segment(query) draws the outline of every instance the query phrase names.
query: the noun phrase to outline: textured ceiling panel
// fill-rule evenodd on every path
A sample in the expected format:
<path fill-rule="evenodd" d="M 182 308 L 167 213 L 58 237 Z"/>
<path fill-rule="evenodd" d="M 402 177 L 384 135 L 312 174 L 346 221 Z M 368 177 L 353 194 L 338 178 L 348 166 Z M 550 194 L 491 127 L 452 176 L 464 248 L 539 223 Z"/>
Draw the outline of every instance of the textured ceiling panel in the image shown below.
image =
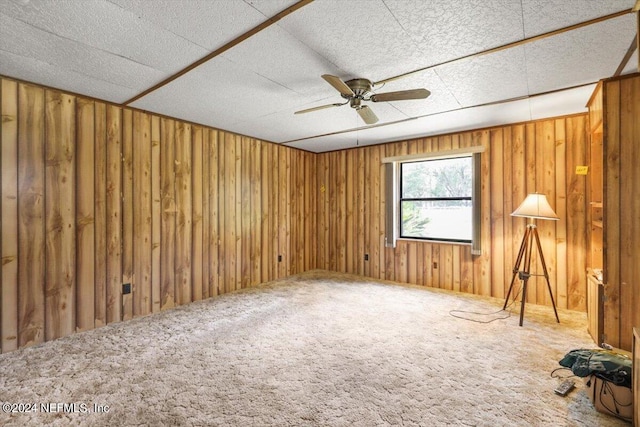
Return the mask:
<path fill-rule="evenodd" d="M 92 78 L 88 76 L 64 69 L 36 59 L 24 57 L 0 50 L 0 75 L 13 77 L 47 86 L 77 93 L 107 101 L 118 103 L 135 95 L 138 91 Z"/>
<path fill-rule="evenodd" d="M 256 120 L 257 125 L 256 129 L 261 129 L 260 125 L 269 126 L 275 130 L 277 134 L 269 135 L 271 141 L 280 142 L 302 138 L 312 135 L 325 134 L 350 129 L 362 128 L 367 126 L 362 120 L 355 110 L 348 105 L 320 110 L 304 114 L 294 115 L 292 109 L 273 114 Z M 379 124 L 408 118 L 389 103 L 366 103 L 380 120 Z M 247 130 L 256 125 L 248 123 L 237 123 L 237 127 Z M 333 100 L 326 100 L 323 104 L 331 103 Z"/>
<path fill-rule="evenodd" d="M 590 97 L 594 90 L 596 85 L 592 84 L 558 93 L 537 96 L 530 99 L 531 119 L 539 119 L 570 114 L 588 111 L 586 105 Z"/>
<path fill-rule="evenodd" d="M 402 123 L 366 129 L 319 138 L 315 138 L 289 143 L 285 145 L 318 152 L 375 144 L 454 132 L 458 132 L 505 124 L 517 123 L 534 119 L 546 118 L 586 111 L 585 106 L 596 85 L 589 85 L 584 87 L 541 96 L 493 105 L 462 109 L 407 121 Z"/>
<path fill-rule="evenodd" d="M 32 26 L 34 31 L 40 30 L 41 34 L 49 34 L 55 40 L 66 39 L 128 60 L 170 73 L 177 71 L 207 54 L 206 50 L 170 32 L 139 18 L 135 14 L 107 1 L 92 1 L 68 0 L 66 1 L 33 1 L 16 4 L 9 2 L 2 5 L 1 13 Z"/>
<path fill-rule="evenodd" d="M 596 81 L 603 78 L 612 76 L 627 51 L 630 43 L 635 36 L 636 27 L 635 18 L 631 13 L 624 16 L 544 39 L 525 45 L 529 86 L 531 93 L 539 93 Z"/>
<path fill-rule="evenodd" d="M 339 108 L 333 108 L 295 116 L 292 111 L 276 113 L 247 122 L 238 123 L 234 126 L 248 133 L 259 132 L 265 135 L 265 139 L 275 142 L 282 142 L 309 136 L 341 131 L 345 129 L 350 129 L 363 126 L 364 124 L 355 111 L 346 105 Z"/>
<path fill-rule="evenodd" d="M 270 17 L 275 15 L 296 3 L 297 3 L 297 0 L 242 0 L 246 3 L 253 7 L 265 16 Z"/>
<path fill-rule="evenodd" d="M 91 48 L 87 45 L 34 28 L 22 22 L 0 14 L 0 50 L 10 53 L 23 58 L 31 58 L 39 62 L 48 64 L 50 69 L 61 69 L 56 74 L 62 77 L 59 81 L 44 75 L 34 81 L 44 84 L 44 77 L 55 87 L 78 92 L 77 83 L 66 77 L 62 71 L 70 72 L 84 76 L 97 82 L 104 82 L 111 85 L 121 86 L 140 91 L 147 88 L 164 76 L 162 72 L 119 56 L 110 54 L 104 51 Z M 18 65 L 13 63 L 14 69 Z"/>
<path fill-rule="evenodd" d="M 502 50 L 492 53 L 443 65 L 436 68 L 436 72 L 442 79 L 458 102 L 464 107 L 478 105 L 495 101 L 523 96 L 528 94 L 526 75 L 527 71 L 525 63 L 524 47 L 520 46 L 506 50 Z"/>
<path fill-rule="evenodd" d="M 528 120 L 529 114 L 529 106 L 527 100 L 520 100 L 507 103 L 495 105 L 463 109 L 422 118 L 411 121 L 404 125 L 403 133 L 406 139 L 418 137 L 422 135 L 434 135 L 446 133 L 481 128 L 506 123 L 511 123 Z M 389 126 L 389 129 L 385 129 L 386 135 L 381 134 L 377 137 L 391 137 L 394 131 L 393 126 Z"/>
<path fill-rule="evenodd" d="M 638 61 L 638 51 L 636 48 L 636 50 L 623 70 L 622 74 L 627 74 L 636 72 L 640 72 L 640 65 Z"/>
<path fill-rule="evenodd" d="M 635 0 L 604 0 L 600 1 L 586 0 L 522 0 L 522 6 L 524 19 L 525 37 L 530 37 L 583 22 L 602 16 L 629 9 L 634 5 Z"/>
<path fill-rule="evenodd" d="M 399 74 L 399 71 L 411 71 L 422 66 L 424 53 L 419 50 L 405 31 L 397 22 L 382 0 L 317 0 L 284 19 L 278 24 L 309 47 L 323 56 L 341 70 L 340 77 L 346 80 L 350 78 L 361 77 L 375 81 Z"/>
<path fill-rule="evenodd" d="M 303 98 L 294 92 L 270 80 L 248 71 L 222 57 L 217 57 L 165 86 L 133 103 L 131 106 L 163 114 L 233 131 L 233 124 L 240 121 L 260 117 L 273 112 L 291 108 L 296 103 L 300 103 Z"/>
<path fill-rule="evenodd" d="M 333 135 L 323 137 L 311 138 L 307 140 L 291 143 L 287 143 L 286 146 L 297 148 L 304 150 L 316 152 L 323 152 L 339 150 L 346 148 L 352 148 L 371 144 L 361 144 L 357 141 L 359 140 L 358 133 L 353 132 L 343 134 Z"/>
<path fill-rule="evenodd" d="M 380 93 L 420 88 L 426 88 L 432 93 L 428 98 L 421 100 L 399 101 L 389 103 L 409 117 L 413 117 L 459 108 L 460 104 L 456 100 L 447 87 L 433 69 L 410 75 L 400 79 L 391 81 L 379 87 L 375 88 L 376 92 Z"/>
<path fill-rule="evenodd" d="M 320 99 L 333 94 L 339 95 L 326 81 L 321 78 L 321 74 L 338 74 L 339 70 L 332 64 L 317 53 L 304 45 L 278 26 L 271 26 L 257 35 L 234 47 L 223 54 L 225 58 L 248 71 L 251 71 L 292 90 L 297 93 L 310 95 L 312 99 Z"/>
<path fill-rule="evenodd" d="M 516 123 L 536 119 L 546 118 L 586 111 L 585 106 L 595 86 L 589 85 L 584 87 L 558 92 L 551 94 L 497 104 L 463 109 L 422 118 L 408 122 L 401 130 L 408 135 L 420 136 L 420 134 L 431 135 L 475 129 L 503 124 Z"/>
<path fill-rule="evenodd" d="M 462 57 L 476 52 L 503 45 L 521 39 L 523 35 L 521 4 L 520 0 L 463 0 L 453 2 L 449 0 L 385 0 L 385 3 L 403 28 L 411 37 L 412 41 L 425 53 L 421 67 L 427 66 Z"/>
<path fill-rule="evenodd" d="M 315 152 L 411 138 L 584 111 L 592 86 L 483 107 L 470 106 L 583 85 L 612 76 L 622 60 L 636 32 L 635 16 L 631 14 L 489 54 L 472 56 L 488 49 L 632 7 L 634 0 L 429 0 L 315 0 L 200 66 L 133 103 L 134 107 L 271 141 L 303 140 L 289 144 Z M 0 74 L 114 102 L 126 101 L 297 3 L 293 0 L 0 0 Z M 379 93 L 425 87 L 433 93 L 428 99 L 368 104 L 380 119 L 379 126 L 365 126 L 355 111 L 347 106 L 294 115 L 297 110 L 343 101 L 338 92 L 319 76 L 326 73 L 348 80 L 356 77 L 379 81 L 418 70 L 422 70 L 373 88 Z M 637 71 L 637 51 L 622 72 Z"/>
<path fill-rule="evenodd" d="M 529 118 L 529 105 L 527 99 L 504 104 L 458 110 L 390 125 L 360 130 L 316 139 L 316 138 L 290 143 L 286 145 L 313 151 L 326 151 L 338 149 L 342 147 L 352 148 L 358 146 L 369 145 L 392 141 L 411 139 L 420 137 L 480 128 L 499 124 L 519 122 Z"/>
<path fill-rule="evenodd" d="M 171 32 L 180 37 L 195 43 L 204 48 L 211 51 L 218 48 L 266 20 L 265 16 L 253 7 L 242 0 L 152 0 L 110 0 L 141 18 Z"/>

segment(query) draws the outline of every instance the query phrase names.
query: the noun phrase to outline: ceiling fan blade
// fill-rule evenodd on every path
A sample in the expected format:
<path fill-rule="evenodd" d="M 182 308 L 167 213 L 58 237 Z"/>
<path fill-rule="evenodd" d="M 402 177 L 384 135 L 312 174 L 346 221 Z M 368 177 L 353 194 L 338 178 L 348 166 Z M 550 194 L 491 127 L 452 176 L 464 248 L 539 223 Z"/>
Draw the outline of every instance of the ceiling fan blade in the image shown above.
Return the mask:
<path fill-rule="evenodd" d="M 359 108 L 358 107 L 357 111 L 360 116 L 366 124 L 375 124 L 379 120 L 377 116 L 375 114 L 370 108 L 366 106 L 363 106 Z"/>
<path fill-rule="evenodd" d="M 350 87 L 345 84 L 339 77 L 331 75 L 325 74 L 321 76 L 321 77 L 330 84 L 343 95 L 348 96 L 355 96 L 354 92 L 352 91 Z"/>
<path fill-rule="evenodd" d="M 314 107 L 298 111 L 297 111 L 293 114 L 302 114 L 310 112 L 328 108 L 341 106 L 346 104 L 338 103 L 333 103 L 335 104 L 331 104 Z"/>
<path fill-rule="evenodd" d="M 371 101 L 376 102 L 394 101 L 401 100 L 423 99 L 428 97 L 431 93 L 427 89 L 421 88 L 422 89 L 417 89 L 389 92 L 371 95 Z"/>

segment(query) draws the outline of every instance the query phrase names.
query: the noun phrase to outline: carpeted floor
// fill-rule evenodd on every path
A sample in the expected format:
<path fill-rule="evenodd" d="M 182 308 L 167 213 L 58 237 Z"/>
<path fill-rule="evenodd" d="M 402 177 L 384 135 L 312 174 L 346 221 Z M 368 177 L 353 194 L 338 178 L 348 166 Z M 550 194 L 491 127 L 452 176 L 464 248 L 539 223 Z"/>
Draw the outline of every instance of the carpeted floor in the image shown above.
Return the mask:
<path fill-rule="evenodd" d="M 126 322 L 115 324 L 0 356 L 0 402 L 36 404 L 37 410 L 26 414 L 0 412 L 0 425 L 102 425 L 297 426 L 606 426 L 628 425 L 622 421 L 596 412 L 581 386 L 563 399 L 551 391 L 561 381 L 549 375 L 563 355 L 571 349 L 595 347 L 587 333 L 585 313 L 560 311 L 561 324 L 556 324 L 551 308 L 528 305 L 523 328 L 518 326 L 518 315 L 486 324 L 452 317 L 450 310 L 475 311 L 482 315 L 458 314 L 485 320 L 502 307 L 502 301 L 417 287 L 392 285 L 335 273 L 315 271 Z M 60 412 L 43 413 L 42 403 Z"/>

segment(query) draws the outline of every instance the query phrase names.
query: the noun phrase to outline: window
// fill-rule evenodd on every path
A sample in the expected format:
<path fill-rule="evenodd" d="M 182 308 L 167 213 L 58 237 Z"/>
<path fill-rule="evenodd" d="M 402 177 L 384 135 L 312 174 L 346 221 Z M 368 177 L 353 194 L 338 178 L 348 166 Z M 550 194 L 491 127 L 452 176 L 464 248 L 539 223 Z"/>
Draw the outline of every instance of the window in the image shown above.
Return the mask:
<path fill-rule="evenodd" d="M 471 155 L 464 157 L 408 162 L 400 163 L 400 225 L 400 237 L 461 242 L 472 242 L 472 222 L 473 166 Z"/>
<path fill-rule="evenodd" d="M 394 247 L 398 238 L 422 239 L 432 241 L 470 243 L 472 255 L 481 255 L 480 209 L 481 205 L 481 154 L 485 149 L 481 146 L 454 150 L 385 158 L 385 200 L 392 202 L 386 204 L 385 246 Z"/>

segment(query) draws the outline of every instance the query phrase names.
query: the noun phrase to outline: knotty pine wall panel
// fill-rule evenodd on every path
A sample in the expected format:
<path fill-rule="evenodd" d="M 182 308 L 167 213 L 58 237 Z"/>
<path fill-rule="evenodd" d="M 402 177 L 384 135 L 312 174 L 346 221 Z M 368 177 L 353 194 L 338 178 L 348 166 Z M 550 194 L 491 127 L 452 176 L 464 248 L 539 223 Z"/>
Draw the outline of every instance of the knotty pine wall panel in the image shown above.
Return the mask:
<path fill-rule="evenodd" d="M 318 241 L 316 203 L 317 187 L 315 154 L 132 109 L 125 108 L 2 77 L 0 81 L 0 107 L 2 115 L 1 147 L 0 226 L 2 255 L 0 321 L 1 351 L 6 352 L 52 339 L 251 286 L 316 267 Z M 131 283 L 132 294 L 123 295 L 123 283 Z"/>
<path fill-rule="evenodd" d="M 77 195 L 75 183 L 76 134 L 75 123 L 76 114 L 75 97 L 54 91 L 45 91 L 45 98 L 45 212 L 45 290 L 45 339 L 49 340 L 68 335 L 74 331 L 76 324 L 75 302 L 76 290 L 76 231 L 75 204 Z"/>
<path fill-rule="evenodd" d="M 606 342 L 626 350 L 632 350 L 632 329 L 640 324 L 639 297 L 640 270 L 637 263 L 640 258 L 640 248 L 638 244 L 640 237 L 640 170 L 638 162 L 640 158 L 640 120 L 640 74 L 633 74 L 604 80 L 601 96 L 604 106 L 603 129 L 604 133 L 603 150 L 604 182 L 603 246 L 604 288 L 605 299 L 604 306 L 604 333 Z M 599 107 L 592 112 L 596 117 L 602 114 Z"/>
<path fill-rule="evenodd" d="M 192 150 L 191 155 L 192 173 L 193 177 L 192 182 L 192 248 L 191 252 L 193 257 L 191 281 L 191 292 L 193 301 L 201 300 L 203 298 L 204 278 L 203 274 L 204 266 L 204 253 L 203 242 L 205 236 L 203 226 L 203 190 L 204 186 L 203 165 L 203 133 L 207 132 L 201 126 L 194 126 L 192 130 Z"/>
<path fill-rule="evenodd" d="M 107 249 L 106 260 L 106 319 L 96 319 L 96 326 L 118 321 L 122 319 L 122 301 L 121 297 L 122 285 L 122 190 L 122 110 L 112 105 L 106 105 L 106 145 L 107 167 L 105 183 L 106 189 L 106 213 L 107 217 L 106 230 Z M 96 185 L 102 185 L 99 180 Z"/>
<path fill-rule="evenodd" d="M 2 228 L 2 239 L 15 239 L 18 243 L 18 253 L 15 260 L 18 264 L 17 286 L 18 290 L 18 326 L 17 335 L 18 347 L 39 343 L 45 341 L 45 243 L 45 142 L 44 107 L 45 91 L 41 88 L 31 85 L 20 84 L 17 88 L 18 92 L 17 103 L 17 118 L 2 114 L 4 124 L 16 120 L 18 124 L 18 160 L 18 219 L 17 236 L 8 228 Z"/>
<path fill-rule="evenodd" d="M 133 154 L 133 111 L 125 108 L 122 112 L 122 188 L 121 192 L 122 202 L 122 237 L 121 241 L 122 245 L 122 282 L 130 285 L 131 289 L 131 293 L 125 294 L 121 294 L 122 316 L 122 320 L 130 320 L 133 316 L 133 292 L 137 292 L 135 288 L 136 284 L 134 280 L 134 253 L 133 241 L 134 239 L 134 205 Z"/>
<path fill-rule="evenodd" d="M 89 327 L 101 326 L 106 324 L 107 291 L 107 263 L 108 257 L 107 212 L 107 187 L 103 184 L 106 182 L 108 165 L 107 160 L 107 125 L 106 104 L 99 102 L 94 102 L 94 175 L 93 184 L 95 189 L 93 194 L 94 212 L 94 249 L 95 259 L 88 262 L 94 264 L 94 294 L 94 308 L 93 325 L 88 318 Z M 78 316 L 85 316 L 84 310 L 77 310 Z M 87 304 L 91 304 L 91 299 L 87 298 Z M 89 277 L 88 283 L 92 283 Z M 82 261 L 78 261 L 79 266 Z"/>
<path fill-rule="evenodd" d="M 554 296 L 559 307 L 580 310 L 586 310 L 586 178 L 575 174 L 575 166 L 587 164 L 588 118 L 586 114 L 570 116 L 454 134 L 318 154 L 317 175 L 318 267 L 372 277 L 495 297 L 504 298 L 511 280 L 513 267 L 526 225 L 526 219 L 509 216 L 530 192 L 544 192 L 560 217 L 560 221 L 537 221 Z M 389 248 L 384 245 L 385 177 L 381 158 L 462 148 L 481 145 L 486 149 L 482 155 L 482 254 L 471 256 L 470 246 L 422 241 L 399 240 L 395 248 Z M 550 304 L 545 279 L 536 278 L 527 295 L 529 303 Z M 540 273 L 541 267 L 534 258 L 536 273 Z"/>
<path fill-rule="evenodd" d="M 161 310 L 161 241 L 162 237 L 161 232 L 162 204 L 161 179 L 161 173 L 160 164 L 161 158 L 160 137 L 161 133 L 160 118 L 156 116 L 151 116 L 151 160 L 150 170 L 151 190 L 151 291 L 150 295 L 151 299 L 151 311 L 155 313 Z"/>
<path fill-rule="evenodd" d="M 19 174 L 18 153 L 18 86 L 16 82 L 10 81 L 2 81 L 2 86 L 0 90 L 2 114 L 2 132 L 0 136 L 0 164 L 1 172 L 0 179 L 1 183 L 0 206 L 2 210 L 0 218 L 0 230 L 17 230 L 19 226 L 18 205 L 18 178 Z M 2 241 L 1 248 L 2 253 L 1 288 L 0 301 L 6 305 L 0 318 L 1 332 L 0 350 L 4 352 L 14 350 L 19 346 L 17 341 L 19 312 L 18 299 L 18 246 L 17 233 L 5 233 L 0 235 Z"/>
<path fill-rule="evenodd" d="M 77 181 L 76 210 L 76 228 L 77 232 L 76 259 L 78 265 L 76 271 L 77 282 L 76 295 L 76 303 L 84 309 L 78 311 L 76 322 L 78 331 L 94 329 L 95 316 L 96 288 L 100 288 L 99 280 L 95 280 L 96 262 L 99 258 L 96 255 L 96 228 L 95 203 L 94 196 L 100 197 L 95 187 L 95 180 L 96 164 L 101 158 L 94 153 L 96 146 L 94 124 L 96 123 L 95 116 L 95 103 L 91 100 L 79 99 L 76 105 L 77 131 L 76 135 L 77 175 L 84 178 Z M 100 254 L 102 259 L 104 254 Z"/>

